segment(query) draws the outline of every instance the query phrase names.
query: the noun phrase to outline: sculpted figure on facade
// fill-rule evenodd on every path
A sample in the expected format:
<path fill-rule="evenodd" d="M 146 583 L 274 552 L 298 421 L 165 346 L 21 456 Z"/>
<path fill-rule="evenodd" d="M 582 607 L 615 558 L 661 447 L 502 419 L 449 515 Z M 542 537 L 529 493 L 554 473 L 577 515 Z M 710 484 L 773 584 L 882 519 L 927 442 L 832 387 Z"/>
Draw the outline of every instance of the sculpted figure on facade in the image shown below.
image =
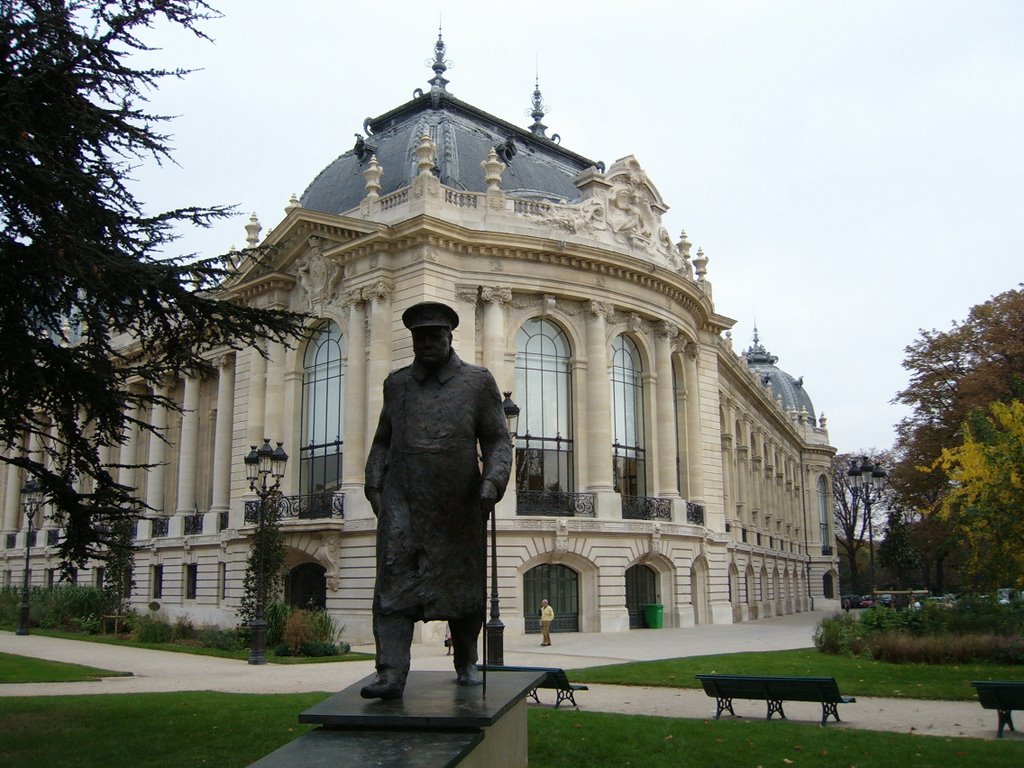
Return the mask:
<path fill-rule="evenodd" d="M 333 262 L 321 252 L 321 240 L 314 236 L 309 238 L 310 250 L 301 261 L 297 270 L 300 283 L 305 293 L 307 304 L 310 311 L 320 309 L 334 298 L 337 287 L 341 277 L 341 271 L 338 265 Z"/>

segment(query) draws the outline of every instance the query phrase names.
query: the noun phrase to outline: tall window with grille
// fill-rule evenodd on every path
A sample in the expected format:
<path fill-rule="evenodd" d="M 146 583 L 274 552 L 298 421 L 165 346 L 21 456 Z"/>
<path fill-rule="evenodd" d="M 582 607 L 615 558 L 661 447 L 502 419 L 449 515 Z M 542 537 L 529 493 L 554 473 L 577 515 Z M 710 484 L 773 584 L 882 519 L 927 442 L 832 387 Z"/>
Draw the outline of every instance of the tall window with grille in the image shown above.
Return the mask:
<path fill-rule="evenodd" d="M 342 475 L 343 447 L 344 399 L 343 339 L 339 327 L 331 320 L 319 326 L 308 344 L 304 357 L 302 415 L 303 436 L 300 451 L 300 487 L 304 494 L 331 493 L 340 488 Z"/>
<path fill-rule="evenodd" d="M 614 489 L 623 495 L 636 497 L 647 495 L 644 429 L 644 401 L 642 360 L 635 342 L 626 335 L 619 335 L 612 346 L 611 398 L 612 402 L 613 450 L 613 469 Z"/>
<path fill-rule="evenodd" d="M 817 496 L 819 516 L 820 540 L 822 548 L 823 554 L 827 554 L 831 552 L 832 544 L 829 534 L 829 520 L 830 508 L 829 488 L 825 476 L 819 476 L 817 483 Z"/>
<path fill-rule="evenodd" d="M 516 446 L 516 487 L 520 509 L 526 508 L 544 494 L 568 494 L 574 491 L 574 480 L 571 399 L 570 345 L 564 333 L 557 325 L 546 319 L 535 318 L 524 323 L 517 334 L 516 349 L 515 393 L 521 409 Z"/>

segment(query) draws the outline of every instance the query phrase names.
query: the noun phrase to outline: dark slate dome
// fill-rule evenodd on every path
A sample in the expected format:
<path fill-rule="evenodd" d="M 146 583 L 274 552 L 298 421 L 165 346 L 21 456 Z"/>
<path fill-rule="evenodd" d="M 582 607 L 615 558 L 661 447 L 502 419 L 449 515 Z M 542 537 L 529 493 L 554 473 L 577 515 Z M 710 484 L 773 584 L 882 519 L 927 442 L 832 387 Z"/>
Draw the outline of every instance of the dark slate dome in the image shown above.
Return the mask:
<path fill-rule="evenodd" d="M 799 411 L 805 409 L 811 422 L 815 421 L 815 413 L 811 399 L 803 386 L 803 378 L 796 379 L 775 365 L 779 358 L 769 353 L 759 340 L 758 333 L 755 326 L 752 346 L 745 352 L 748 368 L 757 374 L 762 384 L 771 387 L 772 397 L 781 396 L 784 411 Z"/>
<path fill-rule="evenodd" d="M 365 137 L 356 133 L 356 145 L 329 164 L 310 184 L 299 199 L 303 207 L 336 215 L 357 208 L 367 193 L 363 173 L 374 155 L 383 170 L 379 194 L 383 196 L 409 185 L 417 172 L 415 149 L 425 132 L 437 146 L 435 172 L 442 184 L 463 191 L 486 192 L 486 183 L 481 165 L 493 147 L 506 167 L 499 187 L 511 197 L 572 203 L 581 197 L 573 179 L 588 167 L 603 165 L 569 151 L 545 135 L 546 127 L 539 121 L 543 113 L 539 89 L 534 91 L 534 124 L 527 129 L 512 125 L 452 96 L 446 89 L 444 47 L 439 35 L 433 67 L 435 71 L 429 92 L 418 91 L 412 100 L 376 118 L 364 121 Z"/>

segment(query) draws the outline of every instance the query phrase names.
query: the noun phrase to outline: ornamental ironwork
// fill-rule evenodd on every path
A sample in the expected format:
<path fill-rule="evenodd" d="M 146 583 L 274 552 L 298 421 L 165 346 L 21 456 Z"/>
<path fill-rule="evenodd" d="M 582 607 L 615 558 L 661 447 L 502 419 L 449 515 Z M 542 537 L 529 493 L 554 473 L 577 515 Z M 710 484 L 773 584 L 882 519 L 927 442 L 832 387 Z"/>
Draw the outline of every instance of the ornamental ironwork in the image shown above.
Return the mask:
<path fill-rule="evenodd" d="M 47 546 L 56 546 L 59 542 L 59 530 L 55 529 L 48 529 L 46 532 L 46 542 Z"/>
<path fill-rule="evenodd" d="M 223 531 L 227 529 L 229 525 L 229 512 L 225 510 L 218 513 L 218 531 Z"/>
<path fill-rule="evenodd" d="M 686 507 L 686 519 L 688 524 L 704 526 L 705 524 L 705 511 L 703 505 L 692 502 L 687 502 Z"/>
<path fill-rule="evenodd" d="M 595 495 L 591 493 L 579 493 L 540 491 L 517 491 L 517 515 L 525 515 L 567 517 L 595 517 Z"/>
<path fill-rule="evenodd" d="M 822 549 L 821 554 L 824 556 L 828 556 L 833 555 L 833 547 L 830 545 L 822 545 Z"/>
<path fill-rule="evenodd" d="M 151 538 L 157 538 L 166 537 L 169 532 L 169 522 L 167 518 L 157 518 L 152 519 Z"/>
<path fill-rule="evenodd" d="M 663 520 L 670 521 L 672 516 L 672 507 L 671 500 L 653 497 L 639 496 L 622 496 L 622 519 L 649 520 Z"/>
<path fill-rule="evenodd" d="M 12 549 L 16 548 L 16 533 L 7 533 L 5 539 L 5 547 L 8 549 Z"/>
<path fill-rule="evenodd" d="M 344 519 L 344 494 L 340 493 L 326 492 L 320 493 L 293 495 L 276 495 L 267 500 L 268 511 L 273 510 L 278 520 L 295 519 Z M 260 502 L 256 500 L 245 501 L 244 519 L 248 523 L 258 523 Z"/>
<path fill-rule="evenodd" d="M 36 546 L 37 542 L 37 536 L 38 530 L 33 530 L 27 535 L 28 546 Z"/>
<path fill-rule="evenodd" d="M 200 513 L 184 516 L 183 527 L 183 531 L 184 535 L 197 535 L 203 533 L 204 521 L 204 516 Z"/>

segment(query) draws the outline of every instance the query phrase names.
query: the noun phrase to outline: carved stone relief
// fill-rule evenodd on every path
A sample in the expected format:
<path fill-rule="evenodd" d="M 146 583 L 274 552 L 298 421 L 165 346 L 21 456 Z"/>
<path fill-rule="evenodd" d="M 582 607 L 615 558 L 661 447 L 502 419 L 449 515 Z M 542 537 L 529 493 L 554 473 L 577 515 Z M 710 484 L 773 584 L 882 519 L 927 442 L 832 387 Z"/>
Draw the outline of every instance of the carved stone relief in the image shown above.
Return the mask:
<path fill-rule="evenodd" d="M 342 274 L 340 267 L 322 253 L 320 237 L 310 236 L 309 241 L 310 250 L 300 261 L 297 272 L 300 283 L 305 293 L 308 309 L 313 312 L 322 311 L 323 307 L 334 299 Z"/>

